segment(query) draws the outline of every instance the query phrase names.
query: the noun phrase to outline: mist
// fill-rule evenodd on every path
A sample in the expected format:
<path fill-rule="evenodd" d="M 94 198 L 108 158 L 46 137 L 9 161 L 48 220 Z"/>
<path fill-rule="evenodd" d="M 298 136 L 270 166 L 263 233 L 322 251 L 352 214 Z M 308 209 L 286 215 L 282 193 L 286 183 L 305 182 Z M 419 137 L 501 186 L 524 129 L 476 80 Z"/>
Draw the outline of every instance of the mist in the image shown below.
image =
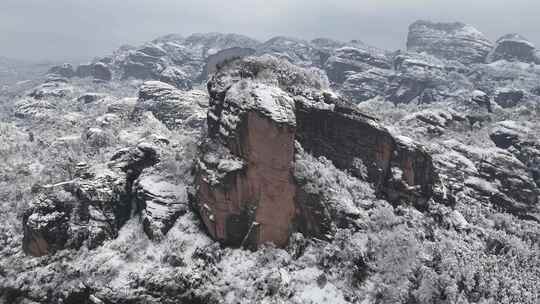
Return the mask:
<path fill-rule="evenodd" d="M 327 37 L 346 41 L 357 39 L 376 46 L 392 50 L 404 48 L 409 24 L 418 19 L 438 21 L 460 21 L 473 25 L 493 40 L 510 32 L 520 33 L 536 44 L 540 44 L 537 13 L 540 9 L 540 3 L 527 0 L 514 0 L 510 6 L 505 0 L 452 1 L 402 0 L 346 0 L 337 2 L 326 0 L 280 0 L 274 1 L 250 0 L 223 1 L 213 0 L 121 0 L 96 0 L 92 1 L 78 0 L 1 0 L 0 7 L 0 56 L 36 61 L 45 60 L 65 60 L 80 61 L 107 54 L 123 44 L 139 44 L 165 34 L 174 33 L 185 35 L 197 32 L 232 32 L 246 35 L 263 41 L 277 35 L 290 36 L 309 40 L 318 37 Z"/>

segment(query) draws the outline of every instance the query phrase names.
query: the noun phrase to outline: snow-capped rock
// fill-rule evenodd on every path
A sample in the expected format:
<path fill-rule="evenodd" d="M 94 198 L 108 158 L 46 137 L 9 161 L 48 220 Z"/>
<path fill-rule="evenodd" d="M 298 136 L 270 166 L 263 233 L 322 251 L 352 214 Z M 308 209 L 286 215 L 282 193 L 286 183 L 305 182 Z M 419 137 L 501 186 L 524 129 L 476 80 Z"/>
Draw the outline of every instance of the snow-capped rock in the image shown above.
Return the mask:
<path fill-rule="evenodd" d="M 192 83 L 188 75 L 182 70 L 176 67 L 170 67 L 165 68 L 164 72 L 161 72 L 159 80 L 162 82 L 170 84 L 174 86 L 179 89 L 188 90 L 192 89 Z"/>
<path fill-rule="evenodd" d="M 73 87 L 69 85 L 63 80 L 54 79 L 46 82 L 33 89 L 33 91 L 29 93 L 29 96 L 36 99 L 59 98 L 65 97 L 69 95 L 69 94 L 73 92 Z"/>
<path fill-rule="evenodd" d="M 23 246 L 26 253 L 36 256 L 41 256 L 53 253 L 64 248 L 79 248 L 85 244 L 91 249 L 101 245 L 105 241 L 116 237 L 120 228 L 132 215 L 135 211 L 131 199 L 133 194 L 131 187 L 134 180 L 138 178 L 144 168 L 154 165 L 159 161 L 155 148 L 147 144 L 140 144 L 136 147 L 123 149 L 114 154 L 107 166 L 100 166 L 92 167 L 82 166 L 73 180 L 52 185 L 44 186 L 43 194 L 39 196 L 25 212 L 23 223 L 25 230 Z"/>
<path fill-rule="evenodd" d="M 344 47 L 338 49 L 333 52 L 331 57 L 325 63 L 324 68 L 327 73 L 330 80 L 336 83 L 342 83 L 346 78 L 347 73 L 352 72 L 364 72 L 372 68 L 391 69 L 391 63 L 389 59 L 383 51 L 372 48 L 366 48 Z"/>
<path fill-rule="evenodd" d="M 438 23 L 427 21 L 417 21 L 410 25 L 407 41 L 407 49 L 411 51 L 420 52 L 426 52 L 442 59 L 456 60 L 464 64 L 479 63 L 483 63 L 486 57 L 493 47 L 493 45 L 480 31 L 469 25 L 462 23 Z"/>
<path fill-rule="evenodd" d="M 259 46 L 257 50 L 257 55 L 268 54 L 278 57 L 284 58 L 292 63 L 307 66 L 319 66 L 322 64 L 319 57 L 317 59 L 317 50 L 307 41 L 289 37 L 279 36 L 270 39 Z"/>
<path fill-rule="evenodd" d="M 434 57 L 425 53 L 404 52 L 395 54 L 393 65 L 397 72 L 389 79 L 389 85 L 386 95 L 389 100 L 395 103 L 410 103 L 413 99 L 418 99 L 418 103 L 429 103 L 443 100 L 448 97 L 454 95 L 456 91 L 465 90 L 471 90 L 473 86 L 467 78 L 461 74 L 466 70 L 464 66 L 458 63 L 448 61 Z"/>
<path fill-rule="evenodd" d="M 156 118 L 164 123 L 169 129 L 178 129 L 191 130 L 194 132 L 202 132 L 201 128 L 206 119 L 206 112 L 208 100 L 208 96 L 205 92 L 197 90 L 187 91 L 183 91 L 163 82 L 155 81 L 147 81 L 141 87 L 139 93 L 139 98 L 136 104 L 132 115 L 132 119 L 137 119 L 143 112 L 148 111 L 152 112 Z"/>
<path fill-rule="evenodd" d="M 37 118 L 45 116 L 58 108 L 52 103 L 48 101 L 30 98 L 25 98 L 16 102 L 14 106 L 14 113 L 16 117 L 23 118 Z"/>
<path fill-rule="evenodd" d="M 494 48 L 488 56 L 487 59 L 487 63 L 492 62 L 500 60 L 513 61 L 517 61 L 529 63 L 533 63 L 537 62 L 536 53 L 536 48 L 530 41 L 518 34 L 507 34 L 498 39 Z"/>
<path fill-rule="evenodd" d="M 343 84 L 340 88 L 341 93 L 352 101 L 356 103 L 362 102 L 379 96 L 385 96 L 390 84 L 390 80 L 395 73 L 391 70 L 382 69 L 376 68 L 372 68 L 366 71 L 358 73 L 352 73 L 347 76 Z"/>
<path fill-rule="evenodd" d="M 178 218 L 187 212 L 188 208 L 187 190 L 185 185 L 179 185 L 168 182 L 166 178 L 158 175 L 148 174 L 142 174 L 134 183 L 135 200 L 142 212 L 144 229 L 149 238 L 156 240 L 162 239 L 164 235 L 168 232 Z"/>
<path fill-rule="evenodd" d="M 318 218 L 322 225 L 330 219 L 320 213 L 323 207 L 317 207 L 311 192 L 301 192 L 290 176 L 294 154 L 295 140 L 314 156 L 324 156 L 333 162 L 337 168 L 344 170 L 359 169 L 359 162 L 366 165 L 367 176 L 361 177 L 380 184 L 380 192 L 385 194 L 389 200 L 407 199 L 420 208 L 424 208 L 433 191 L 433 186 L 437 181 L 429 155 L 412 141 L 404 141 L 394 137 L 374 119 L 357 111 L 351 103 L 330 92 L 322 91 L 322 83 L 312 78 L 305 78 L 309 71 L 294 66 L 284 59 L 279 59 L 266 55 L 261 57 L 249 57 L 228 64 L 218 71 L 208 84 L 211 101 L 208 114 L 209 140 L 202 146 L 197 168 L 195 203 L 210 234 L 217 240 L 227 245 L 256 248 L 265 242 L 271 242 L 281 247 L 286 245 L 292 228 L 291 223 L 298 221 L 307 233 L 326 238 L 331 229 L 327 227 L 317 227 L 313 219 Z M 220 173 L 218 159 L 225 155 L 230 159 L 240 158 L 242 164 Z M 386 173 L 391 167 L 401 168 L 404 173 L 397 180 L 390 180 Z M 301 212 L 294 214 L 295 206 L 300 206 Z M 220 207 L 225 201 L 228 208 Z"/>

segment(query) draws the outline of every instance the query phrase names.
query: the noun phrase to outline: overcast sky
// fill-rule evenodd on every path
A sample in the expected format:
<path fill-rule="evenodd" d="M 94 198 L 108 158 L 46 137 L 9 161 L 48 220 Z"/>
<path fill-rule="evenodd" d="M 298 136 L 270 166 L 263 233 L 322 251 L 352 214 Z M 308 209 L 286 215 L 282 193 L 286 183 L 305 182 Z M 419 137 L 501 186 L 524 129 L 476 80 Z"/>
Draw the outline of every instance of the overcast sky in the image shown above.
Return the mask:
<path fill-rule="evenodd" d="M 536 0 L 332 0 L 21 0 L 0 0 L 0 55 L 14 58 L 40 60 L 79 60 L 107 54 L 122 44 L 138 44 L 168 33 L 187 35 L 194 32 L 232 32 L 244 34 L 260 40 L 265 40 L 277 35 L 282 35 L 308 39 L 319 37 L 328 37 L 343 40 L 358 39 L 376 46 L 389 49 L 404 48 L 409 24 L 418 19 L 426 19 L 436 21 L 460 21 L 472 24 L 493 40 L 507 33 L 516 32 L 520 33 L 540 46 L 540 1 Z"/>

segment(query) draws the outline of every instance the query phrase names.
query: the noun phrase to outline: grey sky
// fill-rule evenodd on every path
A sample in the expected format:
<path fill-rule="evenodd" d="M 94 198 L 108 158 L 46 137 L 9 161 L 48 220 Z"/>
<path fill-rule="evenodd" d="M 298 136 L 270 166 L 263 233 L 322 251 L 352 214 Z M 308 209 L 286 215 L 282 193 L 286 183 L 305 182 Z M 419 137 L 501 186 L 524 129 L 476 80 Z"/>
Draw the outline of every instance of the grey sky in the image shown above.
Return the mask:
<path fill-rule="evenodd" d="M 327 37 L 344 40 L 358 39 L 379 47 L 391 49 L 404 48 L 408 25 L 419 18 L 437 21 L 461 21 L 472 24 L 493 40 L 507 33 L 518 32 L 531 40 L 534 44 L 540 45 L 539 25 L 540 1 L 530 0 L 313 0 L 111 0 L 0 0 L 0 56 L 38 60 L 75 60 L 108 54 L 122 44 L 138 44 L 164 34 L 175 33 L 186 35 L 195 32 L 207 32 L 211 31 L 240 33 L 262 40 L 278 35 L 292 36 L 307 39 L 318 37 Z"/>

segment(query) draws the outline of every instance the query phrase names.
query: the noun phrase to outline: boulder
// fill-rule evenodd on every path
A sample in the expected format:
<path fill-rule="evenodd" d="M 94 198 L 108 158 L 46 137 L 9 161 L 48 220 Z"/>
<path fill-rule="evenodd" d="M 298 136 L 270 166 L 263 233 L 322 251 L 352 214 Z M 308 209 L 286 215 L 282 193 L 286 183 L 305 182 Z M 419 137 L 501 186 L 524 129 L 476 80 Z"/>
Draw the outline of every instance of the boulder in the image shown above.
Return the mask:
<path fill-rule="evenodd" d="M 496 40 L 496 45 L 487 58 L 487 62 L 492 62 L 500 60 L 513 61 L 517 61 L 529 63 L 534 63 L 537 61 L 536 54 L 536 49 L 534 45 L 529 41 L 525 38 L 518 34 L 508 34 Z"/>
<path fill-rule="evenodd" d="M 479 63 L 485 62 L 486 57 L 493 47 L 493 44 L 480 32 L 472 26 L 462 23 L 436 23 L 428 21 L 417 21 L 410 25 L 407 41 L 407 50 L 417 52 L 424 52 L 433 55 L 442 59 L 455 60 L 464 64 Z"/>

